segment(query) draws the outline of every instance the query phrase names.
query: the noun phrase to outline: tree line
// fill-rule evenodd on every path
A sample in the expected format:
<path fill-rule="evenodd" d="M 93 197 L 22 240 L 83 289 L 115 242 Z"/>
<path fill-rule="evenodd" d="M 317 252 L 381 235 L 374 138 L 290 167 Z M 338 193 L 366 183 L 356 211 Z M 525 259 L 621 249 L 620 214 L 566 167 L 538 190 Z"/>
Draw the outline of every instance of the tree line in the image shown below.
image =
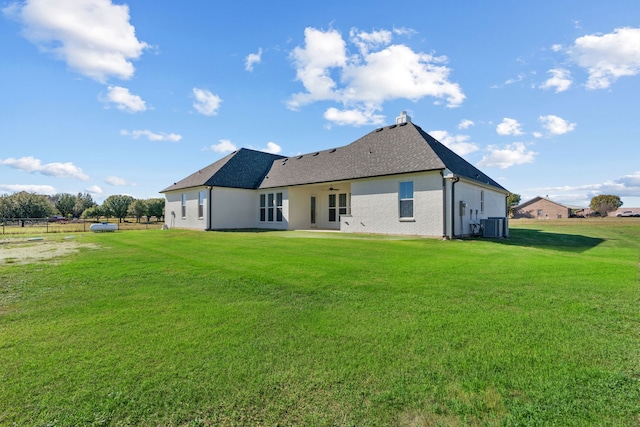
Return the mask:
<path fill-rule="evenodd" d="M 52 196 L 42 195 L 22 191 L 11 195 L 5 194 L 0 196 L 0 218 L 22 218 L 26 219 L 47 218 L 56 215 L 67 219 L 78 218 L 92 218 L 99 222 L 101 218 L 118 218 L 120 223 L 127 217 L 134 217 L 139 222 L 144 216 L 149 222 L 153 216 L 158 220 L 164 219 L 164 198 L 137 199 L 128 195 L 111 195 L 100 205 L 94 202 L 91 195 L 87 193 L 79 193 L 75 195 L 67 193 L 60 193 Z"/>

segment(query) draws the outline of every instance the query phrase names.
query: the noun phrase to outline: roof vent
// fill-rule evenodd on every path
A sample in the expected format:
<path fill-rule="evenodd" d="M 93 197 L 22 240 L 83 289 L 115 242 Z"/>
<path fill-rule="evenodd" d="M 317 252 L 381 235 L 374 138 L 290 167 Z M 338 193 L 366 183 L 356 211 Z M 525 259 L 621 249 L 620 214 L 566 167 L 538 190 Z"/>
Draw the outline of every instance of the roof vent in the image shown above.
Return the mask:
<path fill-rule="evenodd" d="M 329 153 L 333 153 L 337 150 L 335 148 L 331 150 L 330 149 Z"/>
<path fill-rule="evenodd" d="M 402 111 L 398 117 L 396 119 L 396 124 L 411 122 L 411 117 L 407 115 L 406 111 Z"/>

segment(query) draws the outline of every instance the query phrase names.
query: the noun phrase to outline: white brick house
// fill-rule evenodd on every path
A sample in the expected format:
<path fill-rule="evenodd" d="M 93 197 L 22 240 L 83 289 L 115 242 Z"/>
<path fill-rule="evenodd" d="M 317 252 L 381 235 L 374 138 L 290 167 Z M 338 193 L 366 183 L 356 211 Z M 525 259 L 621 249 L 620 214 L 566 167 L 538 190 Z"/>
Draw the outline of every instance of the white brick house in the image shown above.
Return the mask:
<path fill-rule="evenodd" d="M 473 225 L 488 217 L 506 217 L 506 198 L 508 191 L 411 122 L 409 117 L 403 114 L 396 125 L 379 128 L 348 145 L 292 157 L 285 157 L 242 148 L 162 190 L 166 198 L 165 211 L 166 225 L 170 228 L 185 228 L 207 230 L 230 229 L 322 229 L 346 232 L 414 235 L 453 238 L 471 234 Z"/>

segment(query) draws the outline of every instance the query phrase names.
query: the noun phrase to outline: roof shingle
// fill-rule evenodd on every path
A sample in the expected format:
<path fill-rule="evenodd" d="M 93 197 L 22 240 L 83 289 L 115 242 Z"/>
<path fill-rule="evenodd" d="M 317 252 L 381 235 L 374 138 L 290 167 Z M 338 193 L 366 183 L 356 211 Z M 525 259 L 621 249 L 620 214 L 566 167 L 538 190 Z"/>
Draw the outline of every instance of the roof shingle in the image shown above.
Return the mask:
<path fill-rule="evenodd" d="M 330 182 L 389 175 L 447 169 L 459 176 L 507 191 L 495 181 L 425 132 L 418 126 L 409 122 L 377 129 L 348 145 L 331 149 L 290 157 L 280 156 L 242 148 L 161 191 L 165 192 L 199 186 L 211 186 L 252 189 L 281 187 Z"/>
<path fill-rule="evenodd" d="M 248 149 L 242 148 L 232 153 L 162 190 L 161 193 L 193 187 L 206 186 L 228 187 L 233 188 L 256 189 L 275 160 L 284 158 L 284 156 L 276 155 Z"/>
<path fill-rule="evenodd" d="M 292 157 L 280 161 L 276 161 L 258 188 L 269 188 L 327 182 L 406 173 L 448 169 L 457 175 L 507 191 L 496 182 L 411 122 L 377 129 L 348 145 L 328 150 Z"/>

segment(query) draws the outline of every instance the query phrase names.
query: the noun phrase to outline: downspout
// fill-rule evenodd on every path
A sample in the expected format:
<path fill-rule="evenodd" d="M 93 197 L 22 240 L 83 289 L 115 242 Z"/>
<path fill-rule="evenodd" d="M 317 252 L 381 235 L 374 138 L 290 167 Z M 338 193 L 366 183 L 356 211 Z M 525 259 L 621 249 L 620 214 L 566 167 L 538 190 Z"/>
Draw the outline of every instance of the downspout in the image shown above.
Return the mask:
<path fill-rule="evenodd" d="M 446 179 L 444 176 L 444 170 L 441 170 L 440 172 L 442 179 L 442 212 L 443 210 L 442 217 L 443 221 L 442 224 L 443 228 L 443 232 L 442 233 L 443 239 L 446 239 L 447 235 L 446 222 Z"/>
<path fill-rule="evenodd" d="M 455 237 L 455 184 L 461 179 L 457 176 L 452 177 L 451 192 L 451 238 L 454 239 Z"/>
<path fill-rule="evenodd" d="M 207 223 L 207 227 L 206 231 L 210 231 L 212 230 L 211 226 L 212 222 L 212 186 L 207 187 L 209 191 L 208 200 Z"/>
<path fill-rule="evenodd" d="M 505 196 L 505 217 L 508 218 L 509 218 L 509 211 L 508 200 L 508 196 Z"/>

